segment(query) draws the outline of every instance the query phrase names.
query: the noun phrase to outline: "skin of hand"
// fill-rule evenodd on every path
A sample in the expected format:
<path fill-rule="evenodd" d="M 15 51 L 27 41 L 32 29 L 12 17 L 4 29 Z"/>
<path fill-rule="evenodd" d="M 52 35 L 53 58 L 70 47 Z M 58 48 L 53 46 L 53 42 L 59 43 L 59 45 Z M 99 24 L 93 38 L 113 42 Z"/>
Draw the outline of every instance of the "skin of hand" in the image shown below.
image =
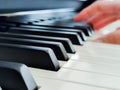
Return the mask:
<path fill-rule="evenodd" d="M 120 19 L 120 0 L 98 0 L 95 2 L 94 3 L 83 10 L 76 16 L 74 17 L 74 21 L 78 22 L 83 21 L 85 20 L 88 24 L 92 24 L 95 30 L 98 30 L 111 23 L 119 19 Z M 96 41 L 101 42 L 115 44 L 120 44 L 120 28 L 117 29 L 117 30 L 113 32 L 103 36 L 97 39 L 96 40 Z"/>
<path fill-rule="evenodd" d="M 120 0 L 98 0 L 95 2 L 94 3 L 83 10 L 76 16 L 74 17 L 74 21 L 78 22 L 81 21 L 85 20 L 87 23 L 92 24 L 95 30 L 98 30 L 112 22 L 117 20 L 120 19 Z"/>
<path fill-rule="evenodd" d="M 108 43 L 113 44 L 120 44 L 120 29 L 118 30 L 117 30 L 113 32 L 103 36 L 95 40 L 95 41 L 100 42 Z"/>

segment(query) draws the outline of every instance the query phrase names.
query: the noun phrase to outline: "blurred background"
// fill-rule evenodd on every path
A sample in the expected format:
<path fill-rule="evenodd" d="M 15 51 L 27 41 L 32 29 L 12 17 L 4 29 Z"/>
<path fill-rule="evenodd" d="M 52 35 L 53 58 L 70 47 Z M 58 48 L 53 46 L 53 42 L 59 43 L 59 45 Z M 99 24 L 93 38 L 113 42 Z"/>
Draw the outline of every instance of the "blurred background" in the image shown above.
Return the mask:
<path fill-rule="evenodd" d="M 82 7 L 89 4 L 90 3 L 91 3 L 95 0 L 0 0 L 0 13 L 4 13 L 8 12 L 6 13 L 12 12 L 23 11 L 40 10 L 47 9 L 51 9 L 66 8 L 76 8 L 80 10 L 81 8 Z M 86 3 L 88 4 L 85 4 Z"/>

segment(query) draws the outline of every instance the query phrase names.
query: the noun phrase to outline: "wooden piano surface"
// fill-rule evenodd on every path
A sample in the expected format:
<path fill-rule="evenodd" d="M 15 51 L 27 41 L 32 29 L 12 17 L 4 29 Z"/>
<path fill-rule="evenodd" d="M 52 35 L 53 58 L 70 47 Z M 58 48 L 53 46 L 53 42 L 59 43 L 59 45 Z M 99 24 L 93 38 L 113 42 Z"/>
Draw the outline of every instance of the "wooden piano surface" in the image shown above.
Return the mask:
<path fill-rule="evenodd" d="M 68 60 L 70 61 L 59 61 L 61 66 L 60 70 L 56 72 L 55 71 L 51 71 L 33 68 L 29 68 L 35 80 L 40 88 L 38 89 L 41 90 L 120 90 L 120 69 L 119 71 L 120 65 L 120 46 L 118 45 L 106 44 L 94 42 L 94 39 L 115 29 L 115 28 L 119 26 L 119 23 L 120 21 L 118 21 L 104 28 L 100 31 L 95 33 L 96 34 L 92 37 L 89 37 L 87 41 L 84 44 L 84 46 L 80 46 L 74 45 L 75 48 L 77 52 L 74 54 L 69 54 L 70 59 Z"/>
<path fill-rule="evenodd" d="M 72 55 L 68 55 L 70 56 L 70 60 L 66 62 L 60 62 L 61 64 L 61 69 L 58 71 L 57 72 L 44 70 L 32 68 L 30 68 L 30 70 L 37 83 L 40 88 L 39 90 L 120 90 L 120 69 L 119 71 L 120 65 L 120 47 L 119 45 L 105 44 L 101 43 L 93 42 L 94 39 L 104 34 L 108 33 L 108 31 L 112 31 L 116 29 L 115 28 L 119 26 L 119 23 L 120 21 L 117 21 L 102 29 L 101 31 L 97 32 L 96 33 L 93 37 L 90 38 L 89 37 L 87 42 L 85 42 L 84 46 L 77 46 L 76 44 L 75 49 L 78 51 L 74 54 Z"/>

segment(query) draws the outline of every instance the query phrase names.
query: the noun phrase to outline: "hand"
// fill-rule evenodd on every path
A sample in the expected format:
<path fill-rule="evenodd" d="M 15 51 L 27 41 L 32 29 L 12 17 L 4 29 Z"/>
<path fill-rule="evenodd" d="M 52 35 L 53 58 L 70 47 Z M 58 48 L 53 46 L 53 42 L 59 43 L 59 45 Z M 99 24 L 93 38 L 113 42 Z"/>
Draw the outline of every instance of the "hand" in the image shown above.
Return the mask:
<path fill-rule="evenodd" d="M 93 25 L 94 29 L 98 30 L 103 27 L 110 23 L 119 19 L 120 19 L 120 0 L 98 0 L 91 5 L 86 8 L 77 15 L 74 19 L 74 21 L 78 22 L 84 20 L 86 20 L 86 22 Z"/>
<path fill-rule="evenodd" d="M 117 30 L 113 32 L 108 34 L 109 35 L 105 35 L 95 40 L 98 42 L 101 42 L 113 44 L 120 44 L 120 28 L 117 29 Z"/>

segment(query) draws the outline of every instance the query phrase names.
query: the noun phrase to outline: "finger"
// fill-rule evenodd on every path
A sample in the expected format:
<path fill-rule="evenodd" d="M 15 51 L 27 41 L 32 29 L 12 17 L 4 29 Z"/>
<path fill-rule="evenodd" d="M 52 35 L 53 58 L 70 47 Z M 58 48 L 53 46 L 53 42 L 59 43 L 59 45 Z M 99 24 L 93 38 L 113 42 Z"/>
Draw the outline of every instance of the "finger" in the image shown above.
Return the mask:
<path fill-rule="evenodd" d="M 76 16 L 74 17 L 74 21 L 78 22 L 86 19 L 93 15 L 97 12 L 99 12 L 98 6 L 99 7 L 98 3 L 93 3 L 93 4 L 86 8 L 82 11 Z"/>
<path fill-rule="evenodd" d="M 101 37 L 95 40 L 98 42 L 108 43 L 113 44 L 120 44 L 120 31 L 116 31 L 114 32 L 113 32 L 107 35 Z"/>
<path fill-rule="evenodd" d="M 110 17 L 106 17 L 108 18 L 102 20 L 97 23 L 94 23 L 93 27 L 97 30 L 98 30 L 111 23 L 117 20 L 119 18 L 115 15 L 114 15 Z"/>
<path fill-rule="evenodd" d="M 120 27 L 119 27 L 115 30 L 120 30 Z"/>
<path fill-rule="evenodd" d="M 103 13 L 98 12 L 100 13 L 98 13 L 92 17 L 87 20 L 86 22 L 89 24 L 93 24 L 105 19 L 106 18 L 110 15 Z"/>
<path fill-rule="evenodd" d="M 119 11 L 120 9 L 120 5 L 119 7 L 120 2 L 118 1 L 115 2 L 111 0 L 99 0 L 97 1 L 85 9 L 77 15 L 74 19 L 74 20 L 78 22 L 79 21 L 85 20 L 94 15 L 98 12 L 112 13 L 114 12 L 114 13 Z"/>

